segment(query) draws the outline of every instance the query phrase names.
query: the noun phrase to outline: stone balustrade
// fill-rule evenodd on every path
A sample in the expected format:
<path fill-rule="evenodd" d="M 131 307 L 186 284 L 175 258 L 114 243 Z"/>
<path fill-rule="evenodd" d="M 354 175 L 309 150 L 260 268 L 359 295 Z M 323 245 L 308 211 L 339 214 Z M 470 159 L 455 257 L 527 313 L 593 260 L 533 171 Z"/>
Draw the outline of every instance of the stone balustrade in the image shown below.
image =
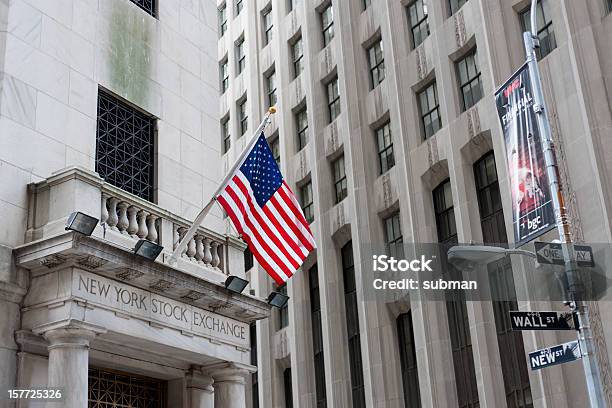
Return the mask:
<path fill-rule="evenodd" d="M 100 219 L 99 227 L 93 234 L 127 248 L 132 248 L 138 240 L 145 239 L 158 244 L 164 247 L 164 256 L 159 256 L 158 261 L 165 262 L 171 252 L 175 249 L 190 226 L 190 221 L 155 204 L 120 189 L 103 181 L 97 174 L 80 168 L 69 168 L 58 172 L 46 180 L 30 185 L 29 190 L 31 198 L 26 235 L 27 242 L 37 240 L 63 232 L 68 215 L 73 211 L 80 211 Z M 225 235 L 200 227 L 180 257 L 179 268 L 189 270 L 194 274 L 200 274 L 197 270 L 208 271 L 214 275 L 205 275 L 212 279 L 215 274 L 230 275 L 227 266 L 231 264 L 235 274 L 243 273 L 244 266 L 243 253 L 245 245 L 235 237 Z"/>
<path fill-rule="evenodd" d="M 213 239 L 202 232 L 197 232 L 194 236 L 188 243 L 186 249 L 182 255 L 183 258 L 201 265 L 209 266 L 215 269 L 220 269 L 223 251 L 223 243 Z M 188 227 L 174 223 L 173 228 L 175 238 L 173 241 L 174 243 L 173 248 L 174 250 L 187 231 Z"/>

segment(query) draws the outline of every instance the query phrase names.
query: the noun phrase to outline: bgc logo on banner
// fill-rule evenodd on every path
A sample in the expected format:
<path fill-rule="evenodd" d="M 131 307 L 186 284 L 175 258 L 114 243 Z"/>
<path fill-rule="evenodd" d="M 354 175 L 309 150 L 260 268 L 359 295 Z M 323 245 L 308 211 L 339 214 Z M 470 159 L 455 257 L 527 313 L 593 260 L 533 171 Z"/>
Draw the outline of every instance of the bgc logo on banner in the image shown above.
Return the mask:
<path fill-rule="evenodd" d="M 541 136 L 538 128 L 528 67 L 526 63 L 522 68 L 509 79 L 496 93 L 496 102 L 498 113 L 504 136 L 507 163 L 511 189 L 514 237 L 516 245 L 520 246 L 555 227 L 555 221 L 553 205 L 544 159 Z"/>

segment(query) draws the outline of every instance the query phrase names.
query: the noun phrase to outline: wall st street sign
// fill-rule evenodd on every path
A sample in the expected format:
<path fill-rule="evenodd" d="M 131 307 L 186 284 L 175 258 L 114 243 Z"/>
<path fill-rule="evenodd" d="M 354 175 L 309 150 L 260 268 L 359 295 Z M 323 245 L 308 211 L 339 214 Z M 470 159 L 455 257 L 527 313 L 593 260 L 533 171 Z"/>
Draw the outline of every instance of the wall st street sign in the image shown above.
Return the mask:
<path fill-rule="evenodd" d="M 529 353 L 529 361 L 532 370 L 537 370 L 548 367 L 573 361 L 580 359 L 582 356 L 580 346 L 578 340 L 554 346 L 549 348 L 537 350 L 533 352 Z"/>
<path fill-rule="evenodd" d="M 562 250 L 562 243 L 555 243 L 539 242 L 535 241 L 535 247 L 537 258 L 537 262 L 541 264 L 545 264 L 564 265 L 564 260 Z M 594 267 L 594 263 L 592 247 L 583 245 L 574 245 L 574 249 L 577 263 L 578 266 L 583 267 Z"/>
<path fill-rule="evenodd" d="M 511 325 L 513 330 L 572 330 L 576 328 L 575 315 L 570 312 L 556 312 L 552 311 L 540 312 L 514 311 L 510 311 Z"/>

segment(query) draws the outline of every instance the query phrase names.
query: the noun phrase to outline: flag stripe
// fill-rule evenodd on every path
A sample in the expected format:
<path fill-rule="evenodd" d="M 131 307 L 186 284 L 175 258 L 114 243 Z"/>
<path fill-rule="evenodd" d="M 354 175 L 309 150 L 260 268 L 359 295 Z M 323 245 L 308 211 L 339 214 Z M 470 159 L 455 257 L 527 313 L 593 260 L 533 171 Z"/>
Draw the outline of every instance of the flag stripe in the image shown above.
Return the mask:
<path fill-rule="evenodd" d="M 306 222 L 299 204 L 295 201 L 291 199 L 292 193 L 290 197 L 282 187 L 279 190 L 278 202 L 283 206 L 283 209 L 292 222 L 300 231 L 302 235 L 313 248 L 315 247 L 314 239 L 312 238 L 312 234 Z"/>
<path fill-rule="evenodd" d="M 282 186 L 279 191 L 287 203 L 290 204 L 290 208 L 296 217 L 302 224 L 308 232 L 312 236 L 309 225 L 305 218 L 301 209 L 301 206 L 297 200 L 295 196 L 283 180 Z"/>
<path fill-rule="evenodd" d="M 252 192 L 247 184 L 242 179 L 239 175 L 235 175 L 233 180 L 244 196 L 245 196 L 252 214 L 254 215 L 257 221 L 264 229 L 267 234 L 272 237 L 279 248 L 282 247 L 287 254 L 297 262 L 299 263 L 297 269 L 307 254 L 307 252 L 300 250 L 291 237 L 286 233 L 284 229 L 279 226 L 277 221 L 273 218 L 265 215 L 263 209 L 256 204 L 252 198 Z"/>
<path fill-rule="evenodd" d="M 265 268 L 272 277 L 278 284 L 282 284 L 286 280 L 276 273 L 276 269 L 271 267 L 269 260 L 264 256 L 265 252 L 258 250 L 259 246 L 252 241 L 242 228 L 240 222 L 231 206 L 223 195 L 218 195 L 217 200 L 223 207 L 245 241 L 246 241 L 250 248 L 254 249 L 252 252 L 258 263 Z"/>
<path fill-rule="evenodd" d="M 279 266 L 286 276 L 290 276 L 292 273 L 292 268 L 297 269 L 300 265 L 296 266 L 290 263 L 284 255 L 276 246 L 267 235 L 261 235 L 259 229 L 252 222 L 251 217 L 248 216 L 250 212 L 244 205 L 244 201 L 239 198 L 233 188 L 232 182 L 226 188 L 227 193 L 239 209 L 239 218 L 243 225 L 243 230 L 246 223 L 246 225 L 252 238 L 259 243 L 264 252 Z M 279 258 L 279 254 L 283 256 L 283 259 Z"/>
<path fill-rule="evenodd" d="M 288 209 L 286 204 L 280 199 L 276 196 L 270 197 L 269 203 L 271 203 L 273 207 L 290 227 L 292 231 L 301 242 L 308 251 L 312 251 L 314 247 L 311 243 L 308 237 L 300 227 L 299 223 L 296 223 L 294 219 L 292 219 L 292 212 Z"/>

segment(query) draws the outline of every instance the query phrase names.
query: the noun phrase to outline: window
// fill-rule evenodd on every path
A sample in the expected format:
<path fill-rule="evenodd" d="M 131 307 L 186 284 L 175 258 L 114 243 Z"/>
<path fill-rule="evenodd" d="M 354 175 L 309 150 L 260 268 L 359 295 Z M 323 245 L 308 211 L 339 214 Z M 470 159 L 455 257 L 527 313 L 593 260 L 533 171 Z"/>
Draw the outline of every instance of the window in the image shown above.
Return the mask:
<path fill-rule="evenodd" d="M 154 17 L 156 17 L 156 0 L 129 0 L 133 3 L 136 4 L 136 5 L 147 13 Z"/>
<path fill-rule="evenodd" d="M 239 114 L 239 120 L 240 136 L 244 135 L 248 129 L 248 123 L 247 104 L 247 100 L 245 99 L 241 102 L 239 102 L 238 110 Z"/>
<path fill-rule="evenodd" d="M 277 135 L 277 137 L 270 141 L 270 148 L 272 152 L 272 154 L 278 166 L 280 167 L 281 160 L 280 159 L 280 153 L 279 138 Z"/>
<path fill-rule="evenodd" d="M 249 248 L 247 247 L 244 252 L 244 264 L 245 272 L 249 271 L 253 268 L 254 264 L 254 260 L 253 255 Z"/>
<path fill-rule="evenodd" d="M 323 38 L 323 44 L 325 48 L 334 37 L 333 16 L 332 4 L 330 3 L 321 13 L 321 18 Z"/>
<path fill-rule="evenodd" d="M 340 103 L 339 86 L 338 77 L 336 77 L 327 84 L 328 109 L 329 117 L 329 123 L 333 122 L 340 114 L 341 110 Z"/>
<path fill-rule="evenodd" d="M 483 90 L 482 92 L 481 73 L 478 64 L 477 55 L 477 51 L 473 50 L 461 60 L 456 63 L 456 69 L 462 100 L 462 110 L 465 111 L 477 103 L 482 98 Z"/>
<path fill-rule="evenodd" d="M 518 305 L 515 300 L 499 301 L 492 301 L 498 342 L 500 351 L 500 358 L 508 408 L 525 408 L 533 406 L 527 366 L 524 358 L 525 352 L 522 336 L 520 332 L 512 331 L 509 316 L 510 310 L 517 310 Z M 507 243 L 507 236 L 505 227 L 503 210 L 496 169 L 494 154 L 492 150 L 474 164 L 474 173 L 483 238 L 483 242 L 489 244 L 500 244 Z M 516 294 L 511 264 L 505 260 L 488 265 L 491 288 L 494 299 L 516 299 Z"/>
<path fill-rule="evenodd" d="M 230 128 L 229 130 L 230 124 L 229 117 L 225 119 L 224 119 L 221 124 L 222 142 L 222 153 L 226 153 L 230 149 L 231 145 L 231 139 Z"/>
<path fill-rule="evenodd" d="M 371 4 L 371 0 L 363 0 L 363 7 L 365 11 Z"/>
<path fill-rule="evenodd" d="M 263 41 L 264 39 L 264 46 L 268 44 L 272 39 L 273 29 L 272 10 L 271 5 L 270 7 L 266 9 L 263 13 L 263 18 L 264 36 Z"/>
<path fill-rule="evenodd" d="M 227 90 L 229 86 L 229 75 L 228 62 L 227 57 L 225 60 L 220 63 L 220 67 L 221 87 L 221 94 L 225 93 Z"/>
<path fill-rule="evenodd" d="M 251 360 L 251 365 L 256 366 L 258 365 L 257 360 L 257 340 L 256 323 L 254 322 L 250 324 L 250 332 L 251 350 L 250 354 Z M 253 408 L 259 408 L 258 378 L 258 373 L 256 372 L 251 375 L 252 391 L 252 404 Z"/>
<path fill-rule="evenodd" d="M 286 368 L 283 372 L 284 391 L 285 401 L 285 408 L 293 408 L 292 389 L 292 384 L 291 368 Z"/>
<path fill-rule="evenodd" d="M 287 13 L 291 12 L 299 3 L 300 5 L 301 0 L 287 0 Z"/>
<path fill-rule="evenodd" d="M 407 6 L 409 24 L 411 29 L 412 39 L 412 45 L 414 49 L 423 42 L 428 37 L 430 33 L 428 21 L 428 10 L 426 0 L 418 0 Z"/>
<path fill-rule="evenodd" d="M 438 238 L 439 243 L 457 243 L 457 234 L 454 214 L 454 210 L 450 180 L 448 179 L 440 184 L 433 192 L 434 209 L 435 213 Z"/>
<path fill-rule="evenodd" d="M 324 367 L 324 355 L 322 333 L 322 326 L 319 287 L 318 274 L 317 265 L 316 264 L 308 271 L 309 279 L 309 283 L 312 329 L 315 377 L 316 408 L 326 408 L 325 370 Z"/>
<path fill-rule="evenodd" d="M 339 203 L 346 197 L 348 192 L 347 187 L 347 180 L 345 170 L 344 154 L 332 163 L 335 193 L 335 203 Z"/>
<path fill-rule="evenodd" d="M 289 317 L 288 308 L 289 303 L 287 302 L 278 310 L 279 314 L 279 327 L 278 325 L 279 330 L 280 330 L 288 326 L 289 322 Z M 286 283 L 281 286 L 277 287 L 277 292 L 278 292 L 284 295 L 287 295 L 287 287 Z"/>
<path fill-rule="evenodd" d="M 242 10 L 244 5 L 243 2 L 243 0 L 235 0 L 235 16 L 238 16 Z"/>
<path fill-rule="evenodd" d="M 549 0 L 539 0 L 537 6 L 537 32 L 540 43 L 540 47 L 536 49 L 536 52 L 538 59 L 544 58 L 546 56 L 555 49 L 557 45 L 552 23 L 550 9 Z M 527 32 L 531 30 L 530 7 L 521 12 L 521 18 L 523 30 Z"/>
<path fill-rule="evenodd" d="M 224 35 L 227 30 L 227 7 L 225 3 L 218 9 L 219 31 L 220 38 Z"/>
<path fill-rule="evenodd" d="M 153 200 L 154 177 L 155 133 L 155 118 L 148 115 L 121 101 L 112 95 L 99 89 L 98 99 L 96 145 L 96 172 L 107 182 L 130 193 L 149 201 Z"/>
<path fill-rule="evenodd" d="M 390 129 L 390 123 L 388 122 L 384 125 L 376 130 L 376 135 L 378 151 L 379 167 L 379 171 L 381 175 L 386 172 L 395 165 L 394 155 L 393 150 L 393 144 Z"/>
<path fill-rule="evenodd" d="M 313 183 L 309 182 L 300 188 L 300 193 L 301 205 L 305 218 L 308 223 L 312 223 L 314 219 L 314 211 L 312 189 L 312 184 Z"/>
<path fill-rule="evenodd" d="M 421 408 L 420 391 L 418 379 L 418 375 L 416 351 L 414 340 L 414 334 L 412 316 L 410 312 L 399 315 L 397 319 L 397 325 L 399 345 L 400 362 L 401 366 L 404 401 L 405 408 Z"/>
<path fill-rule="evenodd" d="M 275 75 L 275 71 L 273 70 L 267 75 L 265 79 L 267 96 L 268 107 L 275 106 L 277 102 L 276 86 Z"/>
<path fill-rule="evenodd" d="M 436 82 L 434 82 L 418 95 L 421 116 L 421 120 L 424 132 L 425 138 L 426 139 L 430 137 L 434 134 L 442 127 L 441 118 L 439 111 L 439 104 L 437 94 Z"/>
<path fill-rule="evenodd" d="M 612 13 L 612 0 L 605 0 L 605 10 L 606 14 Z"/>
<path fill-rule="evenodd" d="M 450 13 L 451 15 L 457 12 L 467 1 L 468 0 L 449 0 Z"/>
<path fill-rule="evenodd" d="M 303 107 L 295 116 L 296 125 L 297 133 L 297 152 L 301 151 L 306 145 L 308 141 L 307 131 L 308 127 L 307 109 Z"/>
<path fill-rule="evenodd" d="M 477 408 L 479 403 L 476 376 L 475 372 L 465 294 L 459 290 L 448 290 L 445 294 L 454 370 L 459 408 Z M 438 234 L 438 241 L 446 247 L 457 243 L 457 237 L 450 180 L 446 179 L 433 192 L 434 209 L 436 216 L 436 223 Z M 462 280 L 462 272 L 454 268 L 448 268 L 443 274 L 444 278 L 450 280 Z M 440 251 L 445 254 L 445 250 Z"/>
<path fill-rule="evenodd" d="M 354 268 L 354 262 L 352 246 L 352 242 L 348 242 L 341 250 L 341 255 L 343 274 L 343 278 L 345 301 L 346 319 L 348 339 L 349 356 L 352 400 L 352 408 L 366 408 L 365 399 L 360 336 L 359 319 Z"/>
<path fill-rule="evenodd" d="M 401 230 L 400 217 L 399 212 L 387 218 L 383 221 L 384 227 L 385 239 L 385 243 L 387 254 L 396 258 L 399 259 L 403 258 L 404 254 L 403 247 L 403 238 Z"/>
<path fill-rule="evenodd" d="M 300 75 L 303 70 L 303 52 L 302 39 L 300 36 L 291 46 L 292 50 L 292 54 L 294 73 L 294 78 L 296 78 Z"/>
<path fill-rule="evenodd" d="M 370 76 L 372 90 L 374 88 L 384 80 L 385 76 L 384 56 L 383 53 L 382 38 L 373 45 L 367 50 L 370 70 Z"/>
<path fill-rule="evenodd" d="M 244 46 L 244 42 L 245 42 L 244 38 L 241 38 L 238 42 L 235 47 L 236 54 L 237 68 L 237 75 L 238 75 L 243 72 L 246 66 L 246 58 Z"/>

